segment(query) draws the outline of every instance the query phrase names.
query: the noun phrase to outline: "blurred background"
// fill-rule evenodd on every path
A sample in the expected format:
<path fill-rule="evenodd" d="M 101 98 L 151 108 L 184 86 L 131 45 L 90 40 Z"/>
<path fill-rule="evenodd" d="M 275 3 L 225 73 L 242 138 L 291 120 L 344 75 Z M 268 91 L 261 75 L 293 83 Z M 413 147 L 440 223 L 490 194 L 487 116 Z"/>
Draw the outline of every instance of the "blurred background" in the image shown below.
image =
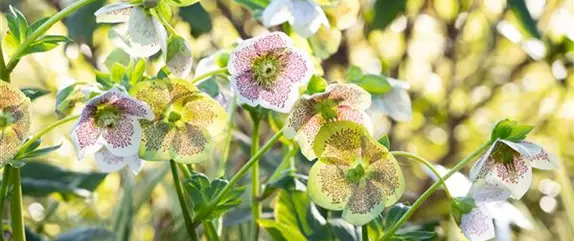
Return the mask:
<path fill-rule="evenodd" d="M 377 138 L 387 132 L 393 149 L 414 152 L 437 164 L 451 166 L 483 143 L 498 120 L 508 118 L 536 126 L 528 139 L 541 145 L 561 158 L 562 168 L 555 171 L 534 171 L 534 180 L 530 190 L 522 200 L 512 202 L 499 210 L 508 212 L 496 219 L 498 240 L 574 240 L 574 191 L 572 187 L 574 165 L 574 0 L 315 0 L 327 13 L 332 27 L 322 29 L 309 39 L 293 36 L 298 47 L 307 49 L 313 54 L 317 69 L 329 82 L 344 82 L 348 66 L 355 65 L 367 73 L 380 74 L 408 82 L 414 117 L 408 122 L 396 122 L 379 113 L 373 113 Z M 69 137 L 71 123 L 44 137 L 44 144 L 62 144 L 62 148 L 43 159 L 26 165 L 23 170 L 26 216 L 30 237 L 53 240 L 103 240 L 119 230 L 132 233 L 130 240 L 186 240 L 181 214 L 167 163 L 147 163 L 128 192 L 120 188 L 129 180 L 116 173 L 106 175 L 95 172 L 92 160 L 77 161 Z M 103 5 L 114 1 L 96 0 L 56 25 L 47 32 L 70 36 L 74 41 L 49 52 L 28 56 L 22 59 L 12 76 L 12 82 L 19 87 L 37 87 L 49 90 L 49 94 L 34 101 L 32 106 L 33 130 L 37 131 L 59 119 L 54 112 L 56 91 L 76 82 L 96 83 L 94 69 L 107 72 L 113 63 L 129 61 L 114 46 L 108 38 L 109 25 L 96 25 L 93 13 Z M 201 0 L 199 4 L 174 10 L 173 27 L 192 45 L 195 67 L 200 59 L 230 46 L 237 41 L 268 32 L 257 19 L 268 0 Z M 211 179 L 223 174 L 229 178 L 249 157 L 250 120 L 247 113 L 239 109 L 235 114 L 236 120 L 228 163 L 218 162 L 222 150 L 218 150 L 213 160 L 198 165 Z M 423 227 L 438 233 L 430 240 L 465 240 L 449 217 L 449 203 L 443 192 L 436 192 L 415 214 L 409 227 Z M 10 5 L 20 9 L 30 22 L 51 15 L 70 4 L 75 0 L 0 0 L 0 29 L 3 36 L 7 30 L 4 15 Z M 262 159 L 263 180 L 270 178 L 283 158 L 292 158 L 297 175 L 303 181 L 311 163 L 286 144 L 275 148 Z M 249 202 L 245 200 L 240 207 L 228 213 L 221 223 L 223 240 L 243 240 L 250 219 Z M 407 191 L 400 202 L 411 203 L 433 182 L 418 165 L 400 159 L 407 182 Z M 281 203 L 281 191 L 275 191 L 264 204 L 265 218 L 277 220 Z M 274 126 L 285 117 L 273 115 L 262 133 L 263 140 L 272 135 Z M 358 231 L 339 223 L 340 227 L 348 227 L 346 234 L 336 235 L 340 240 L 355 240 Z M 154 76 L 161 66 L 155 55 L 146 72 Z M 308 240 L 325 240 L 304 231 Z M 265 231 L 260 240 L 271 240 L 271 235 Z M 87 239 L 64 239 L 83 236 Z"/>

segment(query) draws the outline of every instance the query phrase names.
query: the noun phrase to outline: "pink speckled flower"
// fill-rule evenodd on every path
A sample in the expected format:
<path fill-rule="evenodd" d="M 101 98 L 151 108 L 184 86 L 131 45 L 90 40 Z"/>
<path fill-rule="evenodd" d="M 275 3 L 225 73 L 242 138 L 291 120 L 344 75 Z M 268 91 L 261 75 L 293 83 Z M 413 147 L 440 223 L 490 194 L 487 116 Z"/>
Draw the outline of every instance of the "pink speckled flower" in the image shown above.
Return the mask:
<path fill-rule="evenodd" d="M 313 69 L 311 61 L 306 54 L 293 48 L 292 40 L 288 36 L 281 32 L 274 32 L 261 36 L 243 41 L 235 50 L 231 52 L 228 68 L 231 75 L 231 86 L 239 96 L 239 102 L 254 106 L 261 105 L 262 107 L 285 113 L 289 112 L 298 97 L 298 85 L 306 82 L 310 79 Z"/>
<path fill-rule="evenodd" d="M 75 125 L 71 134 L 73 142 L 77 150 L 78 159 L 83 159 L 86 155 L 97 152 L 95 156 L 96 161 L 96 165 L 101 171 L 110 172 L 118 170 L 126 165 L 135 172 L 140 171 L 142 163 L 137 156 L 139 148 L 142 132 L 139 119 L 154 120 L 154 115 L 148 104 L 132 98 L 128 95 L 117 88 L 113 88 L 89 101 L 83 110 L 78 121 Z"/>
<path fill-rule="evenodd" d="M 471 169 L 470 175 L 473 185 L 471 192 L 482 189 L 486 186 L 491 189 L 495 188 L 498 190 L 507 190 L 512 198 L 519 199 L 526 193 L 530 186 L 532 181 L 532 167 L 544 170 L 550 170 L 558 167 L 558 161 L 556 157 L 542 149 L 540 146 L 530 142 L 524 141 L 514 142 L 500 139 L 495 141 L 493 145 L 488 150 Z M 507 195 L 502 191 L 495 194 L 491 193 L 493 199 L 497 195 Z"/>
<path fill-rule="evenodd" d="M 329 122 L 342 120 L 351 121 L 363 125 L 368 132 L 372 134 L 373 125 L 371 120 L 365 111 L 371 105 L 371 97 L 369 93 L 357 85 L 353 84 L 332 84 L 327 87 L 326 92 L 309 95 L 304 95 L 294 106 L 292 111 L 286 121 L 285 136 L 289 138 L 296 137 L 303 153 L 307 159 L 312 160 L 316 158 L 315 154 L 312 147 L 316 136 L 323 125 Z"/>

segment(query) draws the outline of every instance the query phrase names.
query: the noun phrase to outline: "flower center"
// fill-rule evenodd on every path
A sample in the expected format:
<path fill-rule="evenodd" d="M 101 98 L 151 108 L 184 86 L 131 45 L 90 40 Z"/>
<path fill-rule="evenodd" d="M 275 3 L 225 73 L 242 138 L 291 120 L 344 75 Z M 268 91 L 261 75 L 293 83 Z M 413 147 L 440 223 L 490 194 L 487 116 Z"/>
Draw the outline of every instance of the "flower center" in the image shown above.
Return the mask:
<path fill-rule="evenodd" d="M 0 111 L 0 130 L 14 123 L 15 121 L 15 120 L 12 115 L 8 114 L 10 113 L 5 113 Z"/>
<path fill-rule="evenodd" d="M 259 86 L 263 88 L 271 88 L 276 81 L 278 76 L 282 70 L 282 66 L 280 60 L 280 56 L 276 55 L 272 53 L 270 53 L 261 56 L 254 60 L 252 71 L 253 69 L 254 78 Z"/>
<path fill-rule="evenodd" d="M 116 126 L 119 121 L 121 117 L 121 113 L 118 107 L 112 106 L 107 105 L 105 106 L 99 107 L 97 108 L 95 120 L 96 118 L 96 125 L 101 128 L 112 128 Z"/>
<path fill-rule="evenodd" d="M 496 163 L 499 163 L 505 166 L 505 168 L 509 171 L 514 171 L 516 170 L 514 161 L 515 157 L 521 156 L 519 155 L 521 154 L 510 147 L 504 144 L 498 143 L 492 155 L 493 158 Z"/>
<path fill-rule="evenodd" d="M 362 160 L 357 160 L 355 166 L 351 168 L 347 171 L 346 176 L 347 180 L 351 183 L 359 183 L 365 176 L 365 166 Z"/>
<path fill-rule="evenodd" d="M 337 103 L 335 100 L 329 99 L 325 99 L 327 100 L 320 101 L 316 103 L 315 108 L 316 113 L 320 113 L 322 117 L 326 120 L 334 120 L 336 119 L 338 115 L 337 110 Z"/>

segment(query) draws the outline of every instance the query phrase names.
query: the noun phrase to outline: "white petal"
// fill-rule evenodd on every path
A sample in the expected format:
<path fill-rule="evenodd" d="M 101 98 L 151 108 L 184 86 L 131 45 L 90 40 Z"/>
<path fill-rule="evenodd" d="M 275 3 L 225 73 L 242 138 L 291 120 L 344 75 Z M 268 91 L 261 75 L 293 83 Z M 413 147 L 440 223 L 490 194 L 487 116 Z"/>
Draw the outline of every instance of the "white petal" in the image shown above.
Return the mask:
<path fill-rule="evenodd" d="M 473 183 L 471 188 L 469 194 L 475 201 L 477 203 L 491 202 L 502 201 L 508 199 L 511 195 L 511 191 L 501 183 L 495 180 L 488 182 L 484 179 L 478 179 Z"/>
<path fill-rule="evenodd" d="M 267 7 L 263 12 L 261 19 L 265 27 L 270 28 L 268 27 L 276 26 L 283 23 L 288 21 L 292 21 L 293 16 L 289 7 L 289 0 L 273 0 Z"/>
<path fill-rule="evenodd" d="M 161 50 L 164 55 L 164 60 L 166 56 L 168 49 L 168 42 L 167 44 L 168 39 L 167 32 L 165 28 L 161 23 L 160 21 L 154 18 L 152 18 L 155 31 L 157 35 L 157 37 L 160 43 Z"/>
<path fill-rule="evenodd" d="M 453 197 L 463 197 L 467 195 L 471 187 L 471 182 L 463 174 L 459 172 L 455 172 L 453 175 L 448 178 L 445 182 L 450 192 Z M 450 170 L 440 165 L 435 165 L 435 168 L 439 175 L 443 176 Z M 438 180 L 437 176 L 425 166 L 422 166 L 425 173 L 435 181 L 439 181 Z"/>
<path fill-rule="evenodd" d="M 158 52 L 163 46 L 167 33 L 165 32 L 165 28 L 158 26 L 159 23 L 150 15 L 149 15 L 139 8 L 134 8 L 131 15 L 128 23 L 129 45 L 137 55 L 132 57 L 148 57 Z M 163 41 L 159 39 L 163 37 Z"/>
<path fill-rule="evenodd" d="M 518 143 L 506 140 L 498 140 L 503 143 L 522 155 L 523 156 L 530 156 L 531 154 L 531 152 L 520 143 Z"/>
<path fill-rule="evenodd" d="M 482 179 L 489 185 L 496 185 L 500 184 L 504 187 L 508 188 L 511 193 L 511 197 L 515 199 L 519 199 L 527 192 L 531 185 L 532 181 L 532 170 L 530 162 L 523 158 L 517 157 L 514 161 L 513 166 L 514 170 L 509 170 L 509 167 L 500 163 L 496 163 L 485 165 L 488 170 L 483 170 L 484 175 L 473 182 L 478 183 Z M 493 162 L 492 160 L 487 162 Z"/>
<path fill-rule="evenodd" d="M 523 229 L 531 229 L 535 227 L 530 220 L 526 216 L 523 212 L 516 207 L 510 203 L 505 201 L 506 202 L 495 202 L 486 204 L 495 221 L 500 220 L 504 220 L 502 223 L 505 221 L 510 224 L 511 223 L 515 224 Z M 495 223 L 498 224 L 498 222 Z"/>
<path fill-rule="evenodd" d="M 122 120 L 118 121 L 116 128 L 112 128 L 106 129 L 102 135 L 105 142 L 105 147 L 114 155 L 124 157 L 132 156 L 138 153 L 142 134 L 142 129 L 139 121 L 132 117 L 122 116 Z"/>
<path fill-rule="evenodd" d="M 475 180 L 483 167 L 483 166 L 488 159 L 489 159 L 490 155 L 494 149 L 498 141 L 498 140 L 494 142 L 485 153 L 481 156 L 479 160 L 474 164 L 469 173 L 469 176 L 471 180 Z"/>
<path fill-rule="evenodd" d="M 557 157 L 554 155 L 545 151 L 542 147 L 536 144 L 529 142 L 523 141 L 519 143 L 523 146 L 523 147 L 527 149 L 531 155 L 527 158 L 531 160 L 532 167 L 539 169 L 546 170 L 551 170 L 556 169 L 560 167 L 560 163 Z"/>
<path fill-rule="evenodd" d="M 412 118 L 412 109 L 410 97 L 408 93 L 405 89 L 401 88 L 397 88 L 393 87 L 390 92 L 386 93 L 383 97 L 375 97 L 378 98 L 374 100 L 374 104 L 372 108 L 379 108 L 383 112 L 390 116 L 393 119 L 397 121 L 410 121 Z"/>
<path fill-rule="evenodd" d="M 102 149 L 95 153 L 95 164 L 98 169 L 102 172 L 108 173 L 117 171 L 124 167 L 127 163 L 126 162 L 126 158 L 131 158 L 129 157 L 122 157 L 116 156 L 112 153 L 106 148 L 102 148 Z"/>
<path fill-rule="evenodd" d="M 292 18 L 291 24 L 296 32 L 300 35 L 305 38 L 310 36 L 317 32 L 321 25 L 329 26 L 328 20 L 323 10 L 316 4 L 311 1 L 305 0 L 291 0 L 289 6 L 293 15 L 293 20 Z"/>
<path fill-rule="evenodd" d="M 132 10 L 135 6 L 129 3 L 119 2 L 121 3 L 108 4 L 97 10 L 94 14 L 96 17 L 96 22 L 101 23 L 114 23 L 127 22 L 132 12 Z"/>
<path fill-rule="evenodd" d="M 494 238 L 495 236 L 494 226 L 492 220 L 492 218 L 485 207 L 481 205 L 474 209 L 469 213 L 462 216 L 461 221 L 460 227 L 465 236 L 471 241 L 482 241 Z"/>
<path fill-rule="evenodd" d="M 512 241 L 512 229 L 510 223 L 507 222 L 507 220 L 500 220 L 494 219 L 495 228 L 496 238 L 497 241 Z"/>

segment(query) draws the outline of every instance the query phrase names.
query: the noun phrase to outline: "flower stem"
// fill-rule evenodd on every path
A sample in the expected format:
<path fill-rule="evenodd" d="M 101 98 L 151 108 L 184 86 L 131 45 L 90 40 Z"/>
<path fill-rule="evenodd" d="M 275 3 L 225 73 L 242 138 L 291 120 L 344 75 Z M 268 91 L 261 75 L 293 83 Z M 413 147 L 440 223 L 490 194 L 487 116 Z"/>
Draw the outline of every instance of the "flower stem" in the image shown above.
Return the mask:
<path fill-rule="evenodd" d="M 206 221 L 202 223 L 205 229 L 205 233 L 208 241 L 220 241 L 219 236 L 218 238 L 217 232 L 214 225 L 212 221 Z"/>
<path fill-rule="evenodd" d="M 45 134 L 57 127 L 64 124 L 77 119 L 79 118 L 79 115 L 75 115 L 77 116 L 72 116 L 58 121 L 45 128 L 36 134 L 31 138 L 29 139 L 21 146 L 19 151 L 15 158 L 16 159 L 17 159 L 22 156 L 29 146 L 33 144 L 35 141 L 39 139 Z"/>
<path fill-rule="evenodd" d="M 253 221 L 252 225 L 253 231 L 252 229 L 253 239 L 251 240 L 257 241 L 259 234 L 259 226 L 257 222 L 260 219 L 262 211 L 262 206 L 258 199 L 260 191 L 259 174 L 259 161 L 255 161 L 253 165 L 251 170 L 252 180 L 251 212 Z M 259 148 L 259 137 L 260 121 L 261 119 L 257 117 L 253 121 L 253 127 L 251 141 L 252 139 L 251 148 L 251 156 L 253 157 L 257 152 Z"/>
<path fill-rule="evenodd" d="M 200 84 L 203 80 L 211 76 L 221 74 L 226 74 L 228 70 L 226 67 L 225 68 L 221 68 L 213 70 L 196 77 L 195 78 L 191 80 L 191 83 L 196 85 Z"/>
<path fill-rule="evenodd" d="M 51 27 L 56 23 L 67 16 L 74 12 L 78 9 L 96 0 L 80 0 L 63 9 L 51 17 L 27 37 L 25 41 L 18 47 L 12 56 L 6 67 L 6 71 L 10 72 L 14 69 L 20 58 L 20 55 L 24 53 L 28 47 L 32 44 L 41 36 Z"/>
<path fill-rule="evenodd" d="M 368 224 L 366 224 L 361 227 L 362 241 L 369 241 L 368 232 Z"/>
<path fill-rule="evenodd" d="M 24 225 L 22 198 L 22 188 L 21 183 L 20 168 L 14 168 L 10 166 L 6 166 L 5 168 L 12 169 L 10 174 L 11 180 L 13 186 L 11 198 L 11 202 L 10 209 L 11 215 L 12 233 L 14 241 L 25 241 L 26 239 Z"/>
<path fill-rule="evenodd" d="M 239 181 L 247 172 L 251 166 L 255 163 L 283 136 L 283 130 L 280 130 L 270 139 L 268 141 L 258 152 L 253 155 L 231 179 L 229 182 L 215 198 L 203 209 L 198 212 L 194 221 L 193 227 L 197 227 L 201 223 L 202 219 L 206 217 L 209 213 L 215 209 L 219 202 Z"/>
<path fill-rule="evenodd" d="M 180 181 L 177 168 L 177 164 L 172 160 L 170 160 L 170 163 L 172 174 L 174 181 L 175 187 L 178 197 L 182 211 L 186 227 L 192 241 L 197 241 L 199 240 L 195 229 L 192 225 L 191 211 L 190 211 L 185 198 L 184 193 L 183 187 Z"/>
<path fill-rule="evenodd" d="M 439 180 L 430 187 L 416 200 L 408 211 L 390 228 L 385 232 L 385 234 L 381 240 L 389 240 L 394 234 L 412 215 L 422 204 L 425 200 L 429 197 L 442 185 L 442 181 Z M 493 142 L 489 141 L 480 146 L 479 148 L 459 162 L 448 172 L 443 176 L 443 180 L 446 180 L 455 173 L 460 170 L 469 162 L 473 160 L 488 148 Z"/>
<path fill-rule="evenodd" d="M 428 168 L 436 176 L 440 183 L 443 187 L 449 199 L 452 199 L 452 196 L 444 180 L 436 169 L 434 165 L 422 157 L 412 153 L 401 151 L 391 151 L 391 154 L 395 156 L 400 156 L 408 158 L 416 161 L 422 164 Z"/>
<path fill-rule="evenodd" d="M 0 34 L 0 76 L 0 80 L 2 80 L 9 83 L 10 81 L 10 71 L 7 71 L 5 63 L 3 51 L 2 46 L 2 42 L 4 41 L 1 41 L 2 40 L 4 36 L 1 36 Z"/>
<path fill-rule="evenodd" d="M 3 220 L 4 215 L 3 210 L 4 212 L 4 207 L 7 189 L 8 189 L 8 185 L 10 182 L 10 175 L 12 168 L 9 168 L 9 166 L 5 166 L 3 173 L 1 186 L 0 191 L 0 220 Z M 0 229 L 0 241 L 4 241 L 4 233 L 3 226 L 1 226 Z"/>

